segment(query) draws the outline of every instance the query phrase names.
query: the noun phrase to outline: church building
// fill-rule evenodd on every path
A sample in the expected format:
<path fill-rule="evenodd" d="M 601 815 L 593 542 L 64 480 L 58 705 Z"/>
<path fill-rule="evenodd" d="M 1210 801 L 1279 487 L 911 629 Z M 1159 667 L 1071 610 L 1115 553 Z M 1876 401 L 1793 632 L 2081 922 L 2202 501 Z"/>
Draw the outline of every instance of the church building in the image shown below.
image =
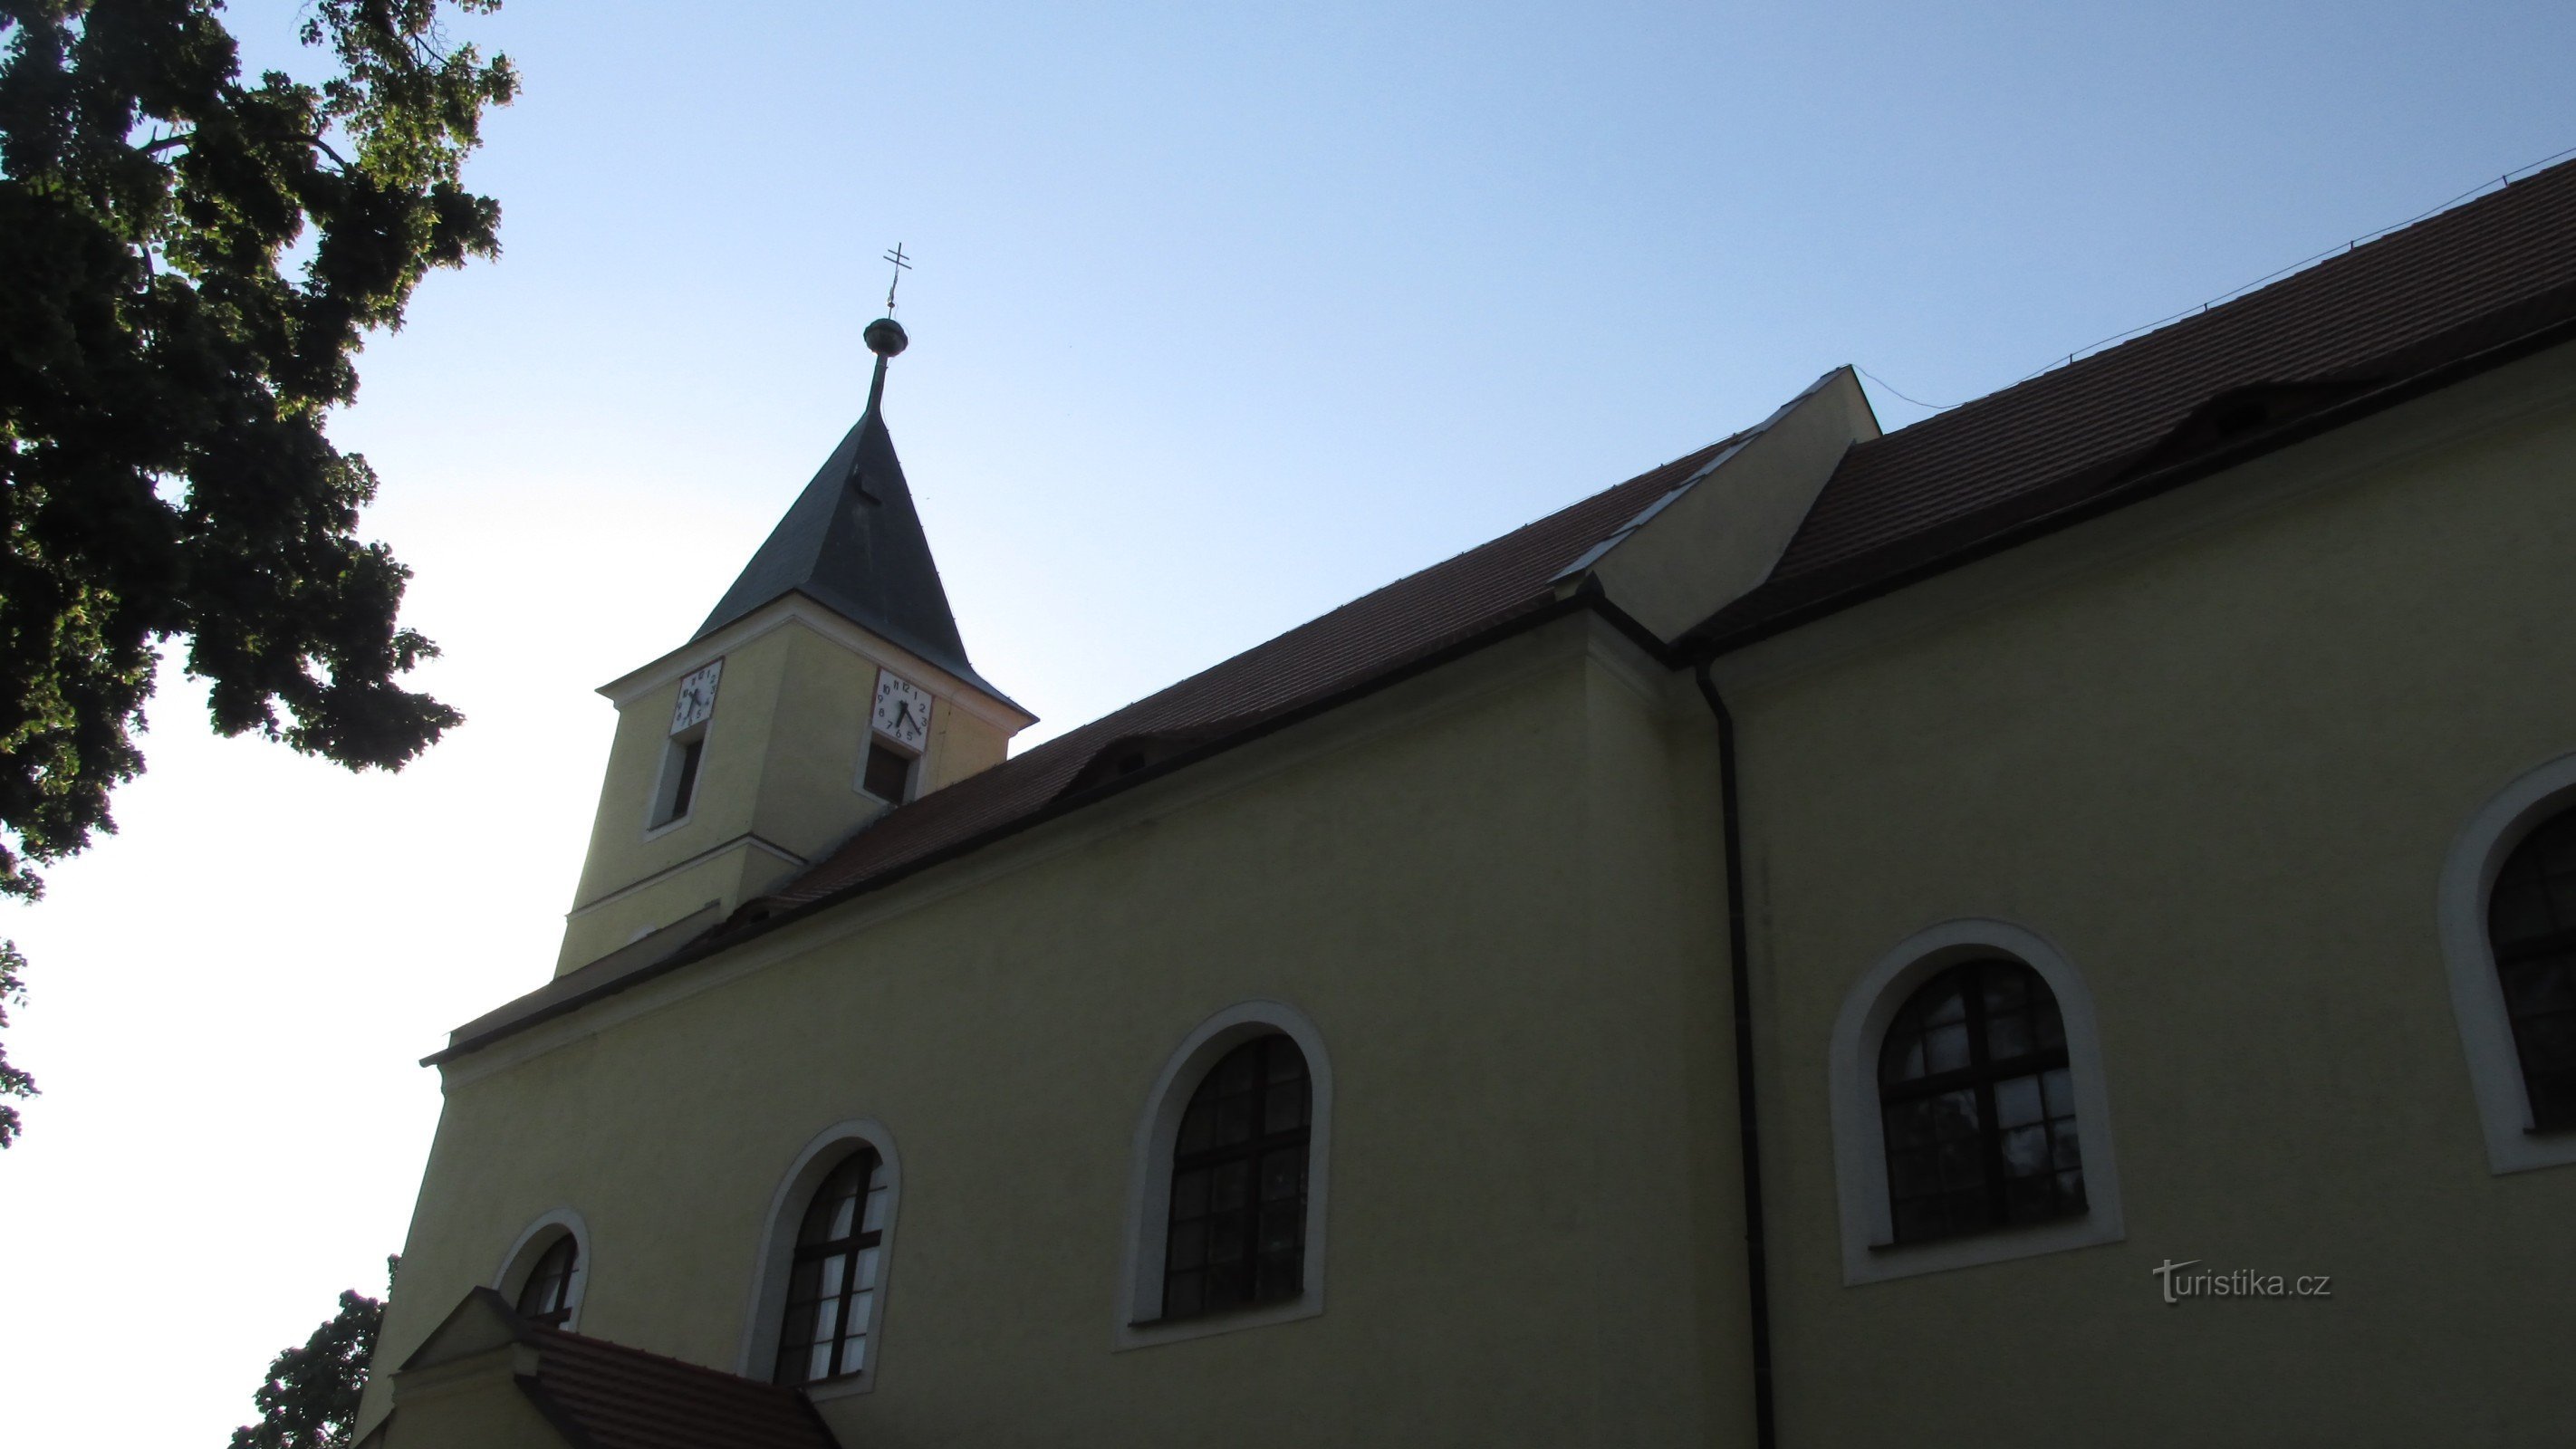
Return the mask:
<path fill-rule="evenodd" d="M 433 1057 L 445 1100 L 361 1414 L 372 1449 L 868 1449 L 1258 1446 L 2521 1445 L 2576 1442 L 2576 1232 L 2576 163 L 2536 174 L 2211 309 L 1887 434 L 1844 367 L 1745 428 L 1379 590 L 1083 727 L 1013 753 L 1034 717 L 971 660 L 888 429 L 887 372 L 907 339 L 881 319 L 866 409 L 692 638 L 602 688 L 618 712 L 588 854 L 551 980 L 457 1029 Z"/>

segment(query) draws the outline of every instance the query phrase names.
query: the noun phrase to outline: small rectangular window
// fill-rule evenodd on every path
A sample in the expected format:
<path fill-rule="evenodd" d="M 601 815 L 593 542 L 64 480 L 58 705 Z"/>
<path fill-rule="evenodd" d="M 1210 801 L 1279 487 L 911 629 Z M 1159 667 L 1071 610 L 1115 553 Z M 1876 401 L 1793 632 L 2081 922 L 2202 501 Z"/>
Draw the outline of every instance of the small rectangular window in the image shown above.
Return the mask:
<path fill-rule="evenodd" d="M 688 813 L 692 799 L 703 749 L 703 740 L 689 740 L 683 744 L 679 762 L 674 804 L 671 812 L 674 817 Z"/>
<path fill-rule="evenodd" d="M 651 811 L 648 816 L 648 828 L 657 829 L 686 817 L 690 812 L 699 778 L 707 727 L 703 723 L 668 741 Z"/>
<path fill-rule="evenodd" d="M 898 805 L 908 799 L 914 759 L 880 739 L 871 740 L 862 773 L 861 788 L 876 798 Z"/>

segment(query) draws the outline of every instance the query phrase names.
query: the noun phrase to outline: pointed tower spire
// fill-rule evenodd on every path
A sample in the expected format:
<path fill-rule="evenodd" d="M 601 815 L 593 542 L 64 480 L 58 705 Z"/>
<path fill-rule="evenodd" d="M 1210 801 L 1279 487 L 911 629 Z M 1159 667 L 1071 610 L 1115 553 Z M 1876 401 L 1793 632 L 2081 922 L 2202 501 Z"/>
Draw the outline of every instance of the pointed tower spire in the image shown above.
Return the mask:
<path fill-rule="evenodd" d="M 1036 720 L 972 669 L 881 411 L 888 365 L 908 344 L 903 328 L 886 316 L 862 332 L 875 361 L 865 409 L 688 643 L 603 687 L 619 715 L 590 844 L 557 964 L 560 974 L 657 940 L 673 945 L 783 881 L 880 816 L 1003 762 L 1012 738 Z"/>
<path fill-rule="evenodd" d="M 881 411 L 888 363 L 908 347 L 908 335 L 892 317 L 869 323 L 862 338 L 876 358 L 866 408 L 692 638 L 702 638 L 790 593 L 802 594 L 889 641 L 1007 701 L 970 663 Z"/>

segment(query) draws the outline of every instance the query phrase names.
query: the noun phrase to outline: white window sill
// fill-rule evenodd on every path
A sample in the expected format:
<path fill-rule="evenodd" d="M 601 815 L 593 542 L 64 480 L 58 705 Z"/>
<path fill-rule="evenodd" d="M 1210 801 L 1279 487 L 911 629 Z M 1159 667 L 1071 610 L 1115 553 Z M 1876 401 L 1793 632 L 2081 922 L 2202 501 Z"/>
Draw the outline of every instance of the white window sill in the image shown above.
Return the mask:
<path fill-rule="evenodd" d="M 1297 1298 L 1263 1306 L 1170 1321 L 1156 1320 L 1120 1326 L 1114 1348 L 1121 1351 L 1201 1338 L 1318 1316 L 1322 1311 L 1321 1294 L 1311 1288 Z"/>

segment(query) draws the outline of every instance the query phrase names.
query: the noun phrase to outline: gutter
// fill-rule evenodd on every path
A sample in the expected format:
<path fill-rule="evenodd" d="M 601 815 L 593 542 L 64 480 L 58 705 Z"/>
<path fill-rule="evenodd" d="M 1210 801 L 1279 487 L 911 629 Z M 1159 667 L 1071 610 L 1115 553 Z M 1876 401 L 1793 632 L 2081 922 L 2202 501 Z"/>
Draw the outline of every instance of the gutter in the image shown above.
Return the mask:
<path fill-rule="evenodd" d="M 1740 1179 L 1744 1218 L 1747 1289 L 1756 1449 L 1775 1449 L 1777 1436 L 1756 1077 L 1735 722 L 1712 679 L 1710 658 L 1702 657 L 1692 664 L 1693 679 L 1715 722 L 1720 774 L 1720 804 L 1737 1103 Z"/>

